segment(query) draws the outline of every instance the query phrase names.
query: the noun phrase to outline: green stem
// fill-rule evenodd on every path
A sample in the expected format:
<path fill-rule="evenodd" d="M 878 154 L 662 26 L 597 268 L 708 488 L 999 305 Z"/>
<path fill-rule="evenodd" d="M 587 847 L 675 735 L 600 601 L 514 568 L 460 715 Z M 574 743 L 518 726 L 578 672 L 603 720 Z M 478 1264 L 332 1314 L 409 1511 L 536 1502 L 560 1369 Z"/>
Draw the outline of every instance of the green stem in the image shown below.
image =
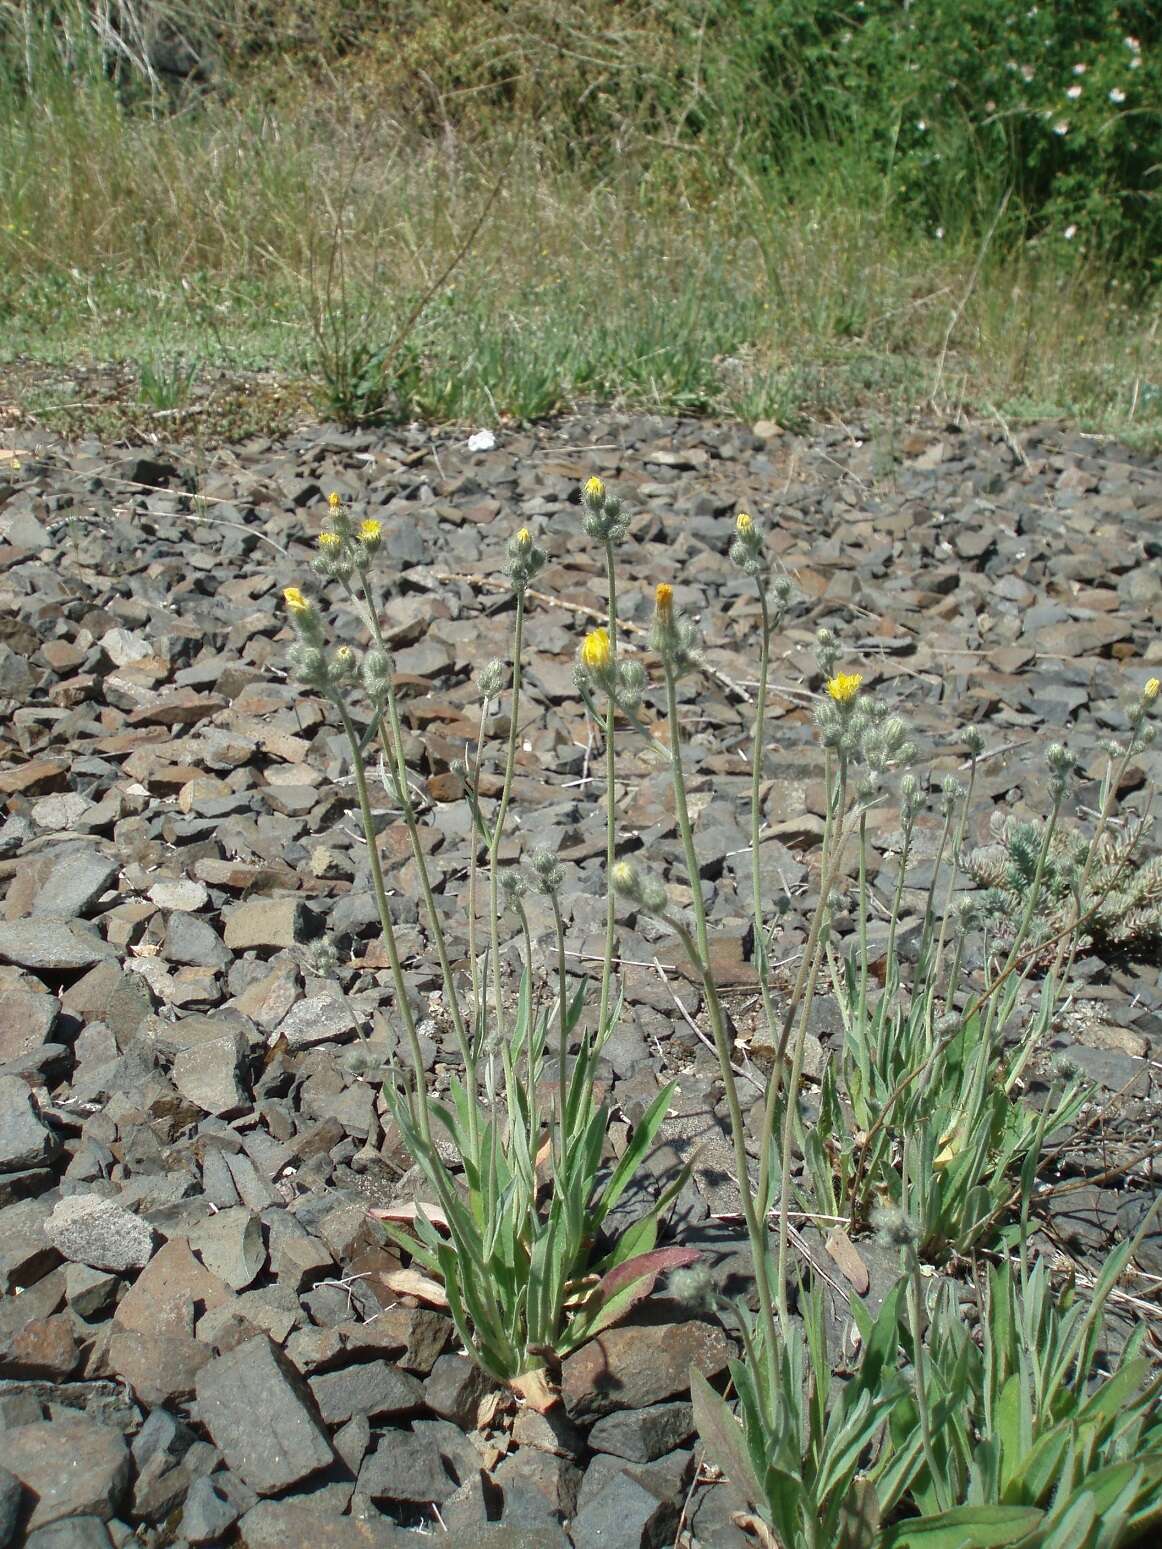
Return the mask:
<path fill-rule="evenodd" d="M 937 1468 L 933 1444 L 930 1410 L 926 1385 L 926 1365 L 920 1316 L 921 1304 L 921 1288 L 919 1262 L 914 1248 L 907 1248 L 909 1270 L 906 1295 L 913 1348 L 913 1364 L 916 1382 L 916 1398 L 924 1454 L 933 1488 L 941 1511 L 947 1510 L 950 1505 L 942 1476 Z"/>
<path fill-rule="evenodd" d="M 605 1037 L 609 1008 L 615 933 L 616 896 L 611 877 L 616 860 L 616 826 L 615 793 L 616 765 L 615 736 L 616 707 L 612 694 L 608 698 L 605 721 L 606 837 L 606 923 L 597 1030 L 598 1040 Z M 612 672 L 616 673 L 617 659 L 617 607 L 616 572 L 612 541 L 605 539 L 605 554 L 608 595 L 608 631 Z"/>
<path fill-rule="evenodd" d="M 565 1129 L 567 1106 L 568 1083 L 566 1072 L 568 1049 L 568 1017 L 564 926 L 557 895 L 554 891 L 550 896 L 553 911 L 556 941 L 559 1015 L 559 1091 L 558 1095 L 559 1107 L 558 1119 L 562 1148 L 566 1141 Z"/>
<path fill-rule="evenodd" d="M 783 1061 L 777 1053 L 778 1035 L 777 1021 L 770 990 L 763 912 L 760 852 L 761 818 L 760 802 L 765 743 L 765 726 L 769 676 L 771 621 L 763 576 L 757 582 L 761 613 L 760 661 L 752 743 L 751 796 L 751 878 L 755 963 L 768 1034 L 776 1057 L 769 1080 L 777 1092 L 782 1080 Z"/>
<path fill-rule="evenodd" d="M 367 783 L 366 771 L 356 731 L 344 702 L 336 697 L 335 702 L 351 749 L 354 778 L 371 871 L 373 893 L 388 954 L 397 1000 L 407 1039 L 416 1083 L 416 1115 L 424 1145 L 431 1147 L 431 1135 L 425 1067 L 415 1022 L 407 994 L 393 926 L 388 905 Z"/>
<path fill-rule="evenodd" d="M 503 1037 L 503 1023 L 502 970 L 499 939 L 499 879 L 498 856 L 512 790 L 519 721 L 525 601 L 523 590 L 517 590 L 513 651 L 513 676 L 511 718 L 501 796 L 489 842 L 490 929 L 494 1009 L 497 1039 Z"/>

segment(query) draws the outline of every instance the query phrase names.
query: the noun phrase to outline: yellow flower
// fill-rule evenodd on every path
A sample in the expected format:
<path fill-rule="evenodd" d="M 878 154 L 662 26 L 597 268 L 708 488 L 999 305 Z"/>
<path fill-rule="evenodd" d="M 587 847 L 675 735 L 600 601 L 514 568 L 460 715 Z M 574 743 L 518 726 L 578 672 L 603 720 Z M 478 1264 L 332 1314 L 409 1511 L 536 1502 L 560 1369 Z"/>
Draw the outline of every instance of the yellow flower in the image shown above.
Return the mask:
<path fill-rule="evenodd" d="M 359 537 L 365 543 L 377 543 L 381 540 L 382 530 L 381 522 L 374 519 L 365 519 L 359 526 Z"/>
<path fill-rule="evenodd" d="M 655 593 L 657 615 L 663 622 L 667 622 L 672 618 L 673 606 L 673 587 L 666 583 L 658 583 Z"/>
<path fill-rule="evenodd" d="M 342 499 L 339 493 L 333 491 L 328 496 L 328 506 L 332 512 L 339 510 L 342 503 Z"/>
<path fill-rule="evenodd" d="M 750 515 L 745 512 L 739 512 L 736 518 L 736 530 L 739 536 L 744 536 L 749 535 L 753 530 L 753 521 Z"/>
<path fill-rule="evenodd" d="M 600 672 L 609 667 L 612 657 L 609 634 L 606 628 L 596 628 L 585 636 L 581 649 L 581 659 L 584 666 L 592 672 Z"/>
<path fill-rule="evenodd" d="M 584 486 L 584 494 L 592 500 L 600 500 L 605 495 L 605 487 L 603 481 L 595 475 L 587 480 Z"/>
<path fill-rule="evenodd" d="M 1155 677 L 1151 677 L 1146 683 L 1143 690 L 1143 697 L 1146 702 L 1151 703 L 1156 700 L 1162 688 L 1162 681 Z"/>
<path fill-rule="evenodd" d="M 311 604 L 298 587 L 291 586 L 284 589 L 283 596 L 287 607 L 292 614 L 300 615 L 310 612 Z"/>
<path fill-rule="evenodd" d="M 862 674 L 856 673 L 839 674 L 830 679 L 826 685 L 826 692 L 832 700 L 841 705 L 849 704 L 856 698 L 863 680 Z"/>
<path fill-rule="evenodd" d="M 327 553 L 333 554 L 341 547 L 342 539 L 338 533 L 331 531 L 326 531 L 320 534 L 317 541 L 320 549 Z"/>
<path fill-rule="evenodd" d="M 532 541 L 530 531 L 526 528 L 521 528 L 516 535 L 516 542 L 523 548 L 530 546 Z"/>

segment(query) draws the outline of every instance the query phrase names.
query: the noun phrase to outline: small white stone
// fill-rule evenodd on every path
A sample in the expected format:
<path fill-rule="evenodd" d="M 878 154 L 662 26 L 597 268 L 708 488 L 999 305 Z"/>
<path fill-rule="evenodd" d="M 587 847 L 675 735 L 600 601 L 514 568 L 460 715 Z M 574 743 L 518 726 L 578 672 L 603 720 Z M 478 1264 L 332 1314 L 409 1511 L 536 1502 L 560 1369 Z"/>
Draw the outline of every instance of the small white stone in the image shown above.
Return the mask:
<path fill-rule="evenodd" d="M 149 900 L 162 909 L 186 912 L 195 912 L 209 903 L 209 891 L 203 883 L 192 879 L 181 878 L 161 880 L 149 889 Z"/>

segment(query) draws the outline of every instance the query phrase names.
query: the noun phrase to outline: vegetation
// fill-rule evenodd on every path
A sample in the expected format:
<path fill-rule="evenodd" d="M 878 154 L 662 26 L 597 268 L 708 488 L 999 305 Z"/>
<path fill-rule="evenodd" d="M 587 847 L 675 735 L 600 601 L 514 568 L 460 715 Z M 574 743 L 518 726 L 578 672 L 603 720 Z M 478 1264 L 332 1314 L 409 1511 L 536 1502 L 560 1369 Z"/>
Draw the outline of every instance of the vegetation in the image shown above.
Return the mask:
<path fill-rule="evenodd" d="M 734 1405 L 692 1373 L 696 1421 L 709 1455 L 746 1498 L 759 1541 L 792 1549 L 981 1549 L 1010 1544 L 1032 1549 L 1119 1549 L 1162 1513 L 1162 1431 L 1143 1329 L 1101 1373 L 1095 1366 L 1105 1307 L 1155 1213 L 1108 1259 L 1086 1304 L 1053 1283 L 1030 1251 L 1029 1224 L 1050 1133 L 1065 1133 L 1090 1093 L 1071 1071 L 1035 1110 L 1023 1102 L 1021 1074 L 1059 1011 L 1076 948 L 1094 913 L 1086 908 L 1091 867 L 1083 862 L 1062 920 L 1049 857 L 1074 770 L 1065 746 L 1047 749 L 1053 810 L 1033 844 L 1015 918 L 1002 939 L 984 909 L 954 905 L 959 862 L 984 735 L 968 729 L 969 780 L 927 790 L 907 724 L 841 665 L 842 643 L 826 628 L 816 638 L 826 809 L 815 902 L 793 985 L 776 991 L 769 947 L 778 912 L 763 894 L 758 823 L 772 635 L 794 603 L 790 581 L 770 564 L 759 523 L 739 512 L 729 557 L 755 587 L 760 613 L 751 767 L 753 941 L 766 1040 L 776 1052 L 760 1120 L 744 1118 L 688 803 L 677 682 L 703 670 L 698 628 L 678 611 L 670 583 L 657 585 L 648 664 L 626 648 L 618 608 L 617 555 L 632 525 L 624 504 L 595 476 L 581 490 L 581 528 L 605 561 L 609 612 L 578 648 L 574 682 L 604 737 L 607 932 L 596 1007 L 568 985 L 560 895 L 568 872 L 550 847 L 503 867 L 525 664 L 525 619 L 545 557 L 528 528 L 510 536 L 505 569 L 512 591 L 512 658 L 481 670 L 479 735 L 459 766 L 473 831 L 467 865 L 468 978 L 454 974 L 413 805 L 390 656 L 380 628 L 375 577 L 379 522 L 354 523 L 334 495 L 315 561 L 319 600 L 293 584 L 283 594 L 295 636 L 289 665 L 303 688 L 328 700 L 347 737 L 403 1039 L 387 1096 L 430 1200 L 380 1213 L 429 1297 L 446 1303 L 465 1347 L 488 1372 L 540 1407 L 552 1407 L 560 1361 L 671 1275 L 671 1293 L 733 1322 L 743 1354 L 732 1366 Z M 754 1281 L 751 1301 L 726 1304 L 690 1248 L 659 1244 L 661 1214 L 686 1180 L 683 1172 L 629 1225 L 613 1216 L 659 1132 L 673 1086 L 661 1086 L 617 1157 L 608 1144 L 608 1111 L 592 1097 L 595 1059 L 620 1017 L 612 951 L 617 911 L 650 918 L 674 934 L 699 982 L 725 1097 Z M 380 779 L 404 818 L 460 1059 L 446 1096 L 431 1093 L 379 865 L 366 750 L 378 740 Z M 873 1317 L 856 1298 L 857 1359 L 836 1364 L 820 1284 L 796 1269 L 789 1253 L 792 1204 L 843 1227 L 848 1249 L 874 1228 L 898 1252 L 900 1275 Z M 684 865 L 669 884 L 618 852 L 614 799 L 619 741 L 629 734 L 670 750 L 668 766 Z M 884 805 L 898 810 L 903 848 L 879 980 L 869 951 L 868 811 Z M 1148 678 L 1125 711 L 1126 735 L 1111 744 L 1089 856 L 1103 856 L 1125 768 L 1153 741 L 1160 680 Z M 896 950 L 912 831 L 934 796 L 943 823 L 913 968 Z M 843 1008 L 843 1034 L 810 1126 L 802 1114 L 804 1056 L 812 1003 L 826 972 Z M 531 884 L 550 899 L 556 937 L 542 963 L 521 900 Z M 331 645 L 324 612 L 331 599 L 356 612 L 366 649 Z M 832 921 L 855 849 L 856 929 L 841 940 Z M 509 699 L 499 778 L 485 779 L 494 704 Z M 515 996 L 503 964 L 501 913 L 514 910 L 520 977 Z M 665 724 L 659 739 L 641 724 L 644 695 L 658 694 Z M 478 951 L 476 891 L 487 880 L 487 943 Z M 980 1255 L 985 1266 L 965 1288 L 949 1272 Z"/>
<path fill-rule="evenodd" d="M 360 422 L 399 415 L 487 422 L 599 399 L 783 422 L 866 409 L 893 421 L 920 407 L 1017 419 L 1055 415 L 1155 442 L 1162 420 L 1158 276 L 1162 42 L 1154 7 L 1099 0 L 1030 8 L 997 29 L 995 7 L 931 0 L 924 8 L 778 0 L 636 0 L 613 9 L 594 0 L 422 3 L 187 0 L 7 0 L 0 12 L 0 356 L 44 363 L 28 406 L 42 413 L 80 397 L 67 369 L 90 362 L 198 361 L 185 404 L 126 385 L 130 424 L 164 411 L 173 423 L 229 432 L 219 375 L 273 369 L 298 387 L 283 399 L 295 414 L 309 393 L 322 411 Z"/>

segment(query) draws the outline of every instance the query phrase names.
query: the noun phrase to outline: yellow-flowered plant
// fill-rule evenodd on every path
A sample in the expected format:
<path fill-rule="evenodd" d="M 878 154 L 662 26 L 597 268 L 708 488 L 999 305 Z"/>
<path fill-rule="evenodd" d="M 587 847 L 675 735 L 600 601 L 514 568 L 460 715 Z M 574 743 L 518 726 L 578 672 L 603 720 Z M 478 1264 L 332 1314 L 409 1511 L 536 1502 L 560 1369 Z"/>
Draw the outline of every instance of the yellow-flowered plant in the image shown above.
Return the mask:
<path fill-rule="evenodd" d="M 838 705 L 849 705 L 855 700 L 859 693 L 863 680 L 863 675 L 859 673 L 842 673 L 830 678 L 826 684 L 826 693 Z"/>

